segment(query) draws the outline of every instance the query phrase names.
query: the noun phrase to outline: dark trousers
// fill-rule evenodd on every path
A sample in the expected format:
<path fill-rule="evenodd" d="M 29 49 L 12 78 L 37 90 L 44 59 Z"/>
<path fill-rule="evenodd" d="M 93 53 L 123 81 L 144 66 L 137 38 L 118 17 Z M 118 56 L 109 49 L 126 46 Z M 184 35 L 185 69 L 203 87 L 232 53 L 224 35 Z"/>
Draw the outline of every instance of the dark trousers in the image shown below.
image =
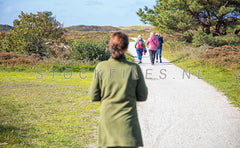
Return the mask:
<path fill-rule="evenodd" d="M 149 50 L 149 53 L 151 64 L 154 64 L 155 57 L 156 51 L 157 50 Z"/>
<path fill-rule="evenodd" d="M 138 148 L 136 147 L 106 147 L 109 148 Z"/>

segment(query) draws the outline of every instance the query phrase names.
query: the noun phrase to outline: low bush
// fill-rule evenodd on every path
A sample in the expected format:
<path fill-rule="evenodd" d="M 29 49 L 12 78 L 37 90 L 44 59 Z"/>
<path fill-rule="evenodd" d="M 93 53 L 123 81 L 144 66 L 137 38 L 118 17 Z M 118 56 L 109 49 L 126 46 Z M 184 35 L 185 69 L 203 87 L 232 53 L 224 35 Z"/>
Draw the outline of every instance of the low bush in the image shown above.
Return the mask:
<path fill-rule="evenodd" d="M 107 48 L 107 43 L 108 39 L 106 38 L 100 41 L 90 40 L 77 39 L 73 41 L 70 43 L 71 49 L 71 58 L 75 60 L 78 60 L 86 62 L 91 61 L 96 62 L 106 60 L 110 57 L 110 52 Z"/>
<path fill-rule="evenodd" d="M 234 34 L 230 36 L 214 36 L 211 34 L 209 34 L 209 35 L 203 32 L 199 32 L 195 33 L 193 37 L 192 44 L 193 46 L 198 47 L 204 44 L 207 44 L 211 46 L 217 47 L 225 45 L 239 45 L 240 43 L 240 38 L 236 35 Z"/>

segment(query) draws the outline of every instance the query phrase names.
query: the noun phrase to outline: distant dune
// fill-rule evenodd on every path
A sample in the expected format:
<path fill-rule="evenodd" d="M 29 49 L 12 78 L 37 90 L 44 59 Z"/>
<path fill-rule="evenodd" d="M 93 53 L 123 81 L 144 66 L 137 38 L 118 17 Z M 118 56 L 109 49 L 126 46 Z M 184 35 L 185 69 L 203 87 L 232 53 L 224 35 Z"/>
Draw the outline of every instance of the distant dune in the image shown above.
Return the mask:
<path fill-rule="evenodd" d="M 147 31 L 151 30 L 154 28 L 151 26 L 121 26 L 117 27 L 109 26 L 104 26 L 88 25 L 90 26 L 86 25 L 75 25 L 77 26 L 64 27 L 70 32 L 76 32 L 83 31 L 81 32 L 96 31 L 104 32 L 119 31 L 138 31 L 142 30 Z M 14 27 L 9 25 L 4 25 L 0 24 L 0 32 L 2 31 L 6 32 L 11 30 L 15 28 Z"/>
<path fill-rule="evenodd" d="M 90 25 L 92 26 L 82 25 L 76 25 L 78 26 L 74 26 L 66 27 L 67 30 L 71 32 L 86 31 L 107 31 L 105 32 L 114 31 L 119 31 L 123 30 L 124 31 L 129 30 L 133 30 L 137 31 L 142 30 L 149 31 L 147 30 L 152 30 L 152 26 L 126 26 L 128 27 L 121 26 L 117 27 L 107 26 L 98 26 Z"/>
<path fill-rule="evenodd" d="M 148 31 L 153 29 L 153 27 L 151 26 L 128 26 L 126 27 L 122 26 L 117 27 L 122 30 L 134 30 L 138 31 L 143 30 Z"/>
<path fill-rule="evenodd" d="M 4 25 L 0 24 L 0 31 L 2 31 L 6 32 L 11 30 L 15 28 L 14 27 L 9 25 Z"/>
<path fill-rule="evenodd" d="M 95 26 L 91 25 L 93 26 L 81 25 L 76 25 L 78 26 L 74 26 L 66 27 L 67 30 L 71 32 L 84 31 L 107 31 L 105 32 L 112 31 L 119 31 L 120 29 L 116 27 L 108 26 Z"/>

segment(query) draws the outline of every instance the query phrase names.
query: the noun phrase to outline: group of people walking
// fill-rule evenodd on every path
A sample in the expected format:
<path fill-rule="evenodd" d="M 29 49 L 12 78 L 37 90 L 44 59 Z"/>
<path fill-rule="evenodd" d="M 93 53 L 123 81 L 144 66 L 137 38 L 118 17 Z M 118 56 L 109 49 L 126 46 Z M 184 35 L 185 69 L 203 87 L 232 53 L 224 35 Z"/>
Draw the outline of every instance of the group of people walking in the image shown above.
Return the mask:
<path fill-rule="evenodd" d="M 156 58 L 156 63 L 158 63 L 158 59 L 159 57 L 159 62 L 162 63 L 162 61 L 161 57 L 162 51 L 163 37 L 159 35 L 161 34 L 158 31 L 154 36 L 154 32 L 151 32 L 145 46 L 144 40 L 142 39 L 142 35 L 139 35 L 137 40 L 135 44 L 136 51 L 138 56 L 138 60 L 139 60 L 138 64 L 141 64 L 142 62 L 142 57 L 144 52 L 146 52 L 146 46 L 147 44 L 150 58 L 151 65 L 154 65 L 154 62 Z"/>

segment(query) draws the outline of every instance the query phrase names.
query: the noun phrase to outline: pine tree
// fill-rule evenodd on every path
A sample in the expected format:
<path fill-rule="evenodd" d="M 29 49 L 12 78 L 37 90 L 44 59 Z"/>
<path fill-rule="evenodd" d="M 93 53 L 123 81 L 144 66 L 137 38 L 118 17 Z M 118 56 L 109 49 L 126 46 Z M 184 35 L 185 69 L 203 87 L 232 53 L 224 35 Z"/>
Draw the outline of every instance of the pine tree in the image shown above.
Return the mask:
<path fill-rule="evenodd" d="M 152 10 L 145 6 L 144 9 L 140 8 L 137 14 L 141 19 L 142 22 L 150 24 L 154 26 L 159 30 L 165 32 L 179 32 L 186 33 L 190 30 L 197 30 L 201 26 L 202 31 L 208 34 L 212 33 L 214 35 L 222 35 L 226 34 L 227 27 L 235 27 L 235 31 L 239 30 L 240 20 L 239 16 L 240 14 L 240 0 L 158 0 Z"/>

